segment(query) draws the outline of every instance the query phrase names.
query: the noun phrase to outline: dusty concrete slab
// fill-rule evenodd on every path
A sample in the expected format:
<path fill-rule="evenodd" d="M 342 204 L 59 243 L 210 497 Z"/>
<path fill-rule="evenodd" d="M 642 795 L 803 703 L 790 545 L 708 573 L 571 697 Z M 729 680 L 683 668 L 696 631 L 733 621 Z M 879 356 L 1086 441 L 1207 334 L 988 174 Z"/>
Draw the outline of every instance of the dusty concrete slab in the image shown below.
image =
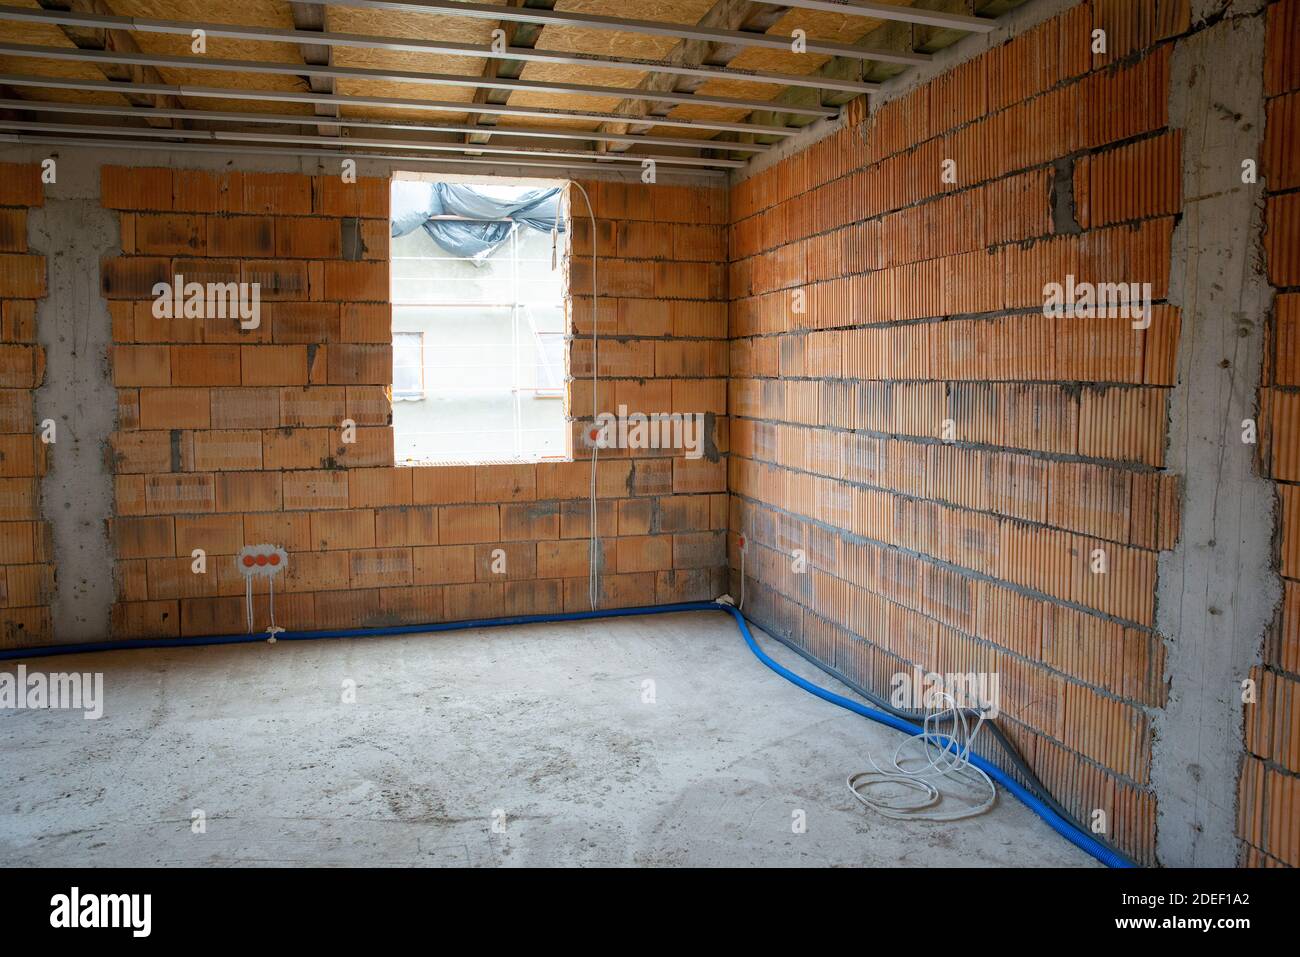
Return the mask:
<path fill-rule="evenodd" d="M 103 671 L 106 705 L 98 722 L 73 711 L 0 710 L 0 865 L 301 865 L 1096 866 L 1013 798 L 1002 795 L 990 814 L 955 824 L 888 821 L 857 805 L 845 788 L 845 776 L 892 752 L 900 735 L 813 697 L 782 680 L 752 657 L 727 617 L 708 612 L 556 625 L 534 625 L 423 636 L 109 653 L 27 661 L 43 671 Z M 831 682 L 788 649 L 759 634 L 770 654 L 799 673 Z M 806 832 L 793 833 L 795 811 L 806 814 Z M 203 811 L 206 832 L 194 833 L 193 812 Z M 348 682 L 355 682 L 355 704 L 343 703 Z"/>

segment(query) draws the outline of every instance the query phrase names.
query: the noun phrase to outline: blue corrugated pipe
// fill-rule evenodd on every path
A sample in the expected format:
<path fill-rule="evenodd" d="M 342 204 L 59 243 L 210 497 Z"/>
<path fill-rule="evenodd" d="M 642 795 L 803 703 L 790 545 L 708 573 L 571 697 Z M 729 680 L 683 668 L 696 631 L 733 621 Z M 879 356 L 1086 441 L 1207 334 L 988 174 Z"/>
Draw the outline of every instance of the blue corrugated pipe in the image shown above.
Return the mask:
<path fill-rule="evenodd" d="M 818 697 L 877 722 L 910 734 L 922 733 L 921 727 L 903 719 L 835 693 L 810 682 L 772 659 L 757 644 L 742 613 L 732 605 L 719 602 L 693 602 L 680 604 L 541 615 L 533 615 L 416 625 L 301 632 L 282 632 L 276 637 L 285 641 L 367 637 L 451 631 L 495 626 L 641 616 L 653 614 L 696 611 L 725 611 L 732 616 L 752 653 L 766 666 L 790 682 Z M 969 760 L 1018 798 L 1064 838 L 1109 867 L 1120 868 L 1134 867 L 1133 863 L 1063 818 L 996 765 L 973 753 Z M 48 646 L 25 649 L 0 650 L 0 660 L 6 660 L 119 650 L 260 642 L 268 640 L 261 634 L 141 639 Z"/>

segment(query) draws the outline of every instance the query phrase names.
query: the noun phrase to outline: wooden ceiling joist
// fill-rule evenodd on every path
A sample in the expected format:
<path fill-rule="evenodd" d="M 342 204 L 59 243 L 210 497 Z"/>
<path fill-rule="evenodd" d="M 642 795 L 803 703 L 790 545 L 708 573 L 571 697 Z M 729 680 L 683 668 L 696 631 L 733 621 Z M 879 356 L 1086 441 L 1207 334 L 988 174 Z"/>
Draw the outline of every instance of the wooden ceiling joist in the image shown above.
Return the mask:
<path fill-rule="evenodd" d="M 327 15 L 325 7 L 322 3 L 291 0 L 290 10 L 296 30 L 306 32 L 322 32 L 326 31 Z M 328 66 L 333 65 L 333 46 L 313 43 L 301 43 L 299 49 L 305 65 Z M 330 94 L 335 93 L 335 80 L 329 76 L 308 75 L 306 80 L 313 91 Z M 317 103 L 315 107 L 316 114 L 323 117 L 338 117 L 338 106 Z M 340 128 L 335 124 L 323 123 L 317 127 L 322 136 L 337 136 Z"/>
<path fill-rule="evenodd" d="M 516 49 L 534 49 L 539 35 L 544 28 L 540 25 L 500 19 L 497 27 L 503 34 L 505 47 Z M 526 61 L 518 59 L 503 59 L 491 57 L 486 60 L 482 73 L 484 79 L 520 78 Z M 509 92 L 480 87 L 475 92 L 475 103 L 503 103 L 509 100 Z M 524 3 L 549 9 L 553 7 L 555 0 L 506 0 L 506 6 L 516 7 Z M 490 139 L 490 132 L 475 132 L 465 134 L 465 143 L 487 144 Z M 475 124 L 480 127 L 495 127 L 498 121 L 494 115 L 480 114 L 475 117 Z"/>
<path fill-rule="evenodd" d="M 93 51 L 123 51 L 137 54 L 141 50 L 129 31 L 88 27 L 61 26 L 62 33 L 79 49 Z M 148 83 L 162 82 L 161 76 L 154 67 L 104 63 L 96 66 L 107 79 L 120 82 L 138 81 Z M 114 13 L 104 0 L 37 0 L 43 10 L 110 16 Z M 176 108 L 183 105 L 173 97 L 123 93 L 124 99 L 138 107 L 161 107 Z M 147 118 L 148 125 L 163 128 L 172 126 L 171 119 Z"/>

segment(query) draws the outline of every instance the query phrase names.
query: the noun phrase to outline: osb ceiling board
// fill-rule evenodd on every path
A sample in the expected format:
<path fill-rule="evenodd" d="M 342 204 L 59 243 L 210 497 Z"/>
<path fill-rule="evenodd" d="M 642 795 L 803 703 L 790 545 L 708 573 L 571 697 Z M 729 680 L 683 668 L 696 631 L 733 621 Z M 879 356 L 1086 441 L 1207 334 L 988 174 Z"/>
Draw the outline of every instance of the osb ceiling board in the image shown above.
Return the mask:
<path fill-rule="evenodd" d="M 656 136 L 670 136 L 676 138 L 682 138 L 697 139 L 702 141 L 713 139 L 720 135 L 717 131 L 700 128 L 687 128 L 654 126 L 648 130 L 647 135 Z M 744 117 L 736 115 L 732 110 L 730 115 L 725 116 L 721 115 L 712 118 L 731 120 Z M 708 145 L 702 142 L 701 147 Z M 712 109 L 710 108 L 698 108 L 702 109 Z"/>
<path fill-rule="evenodd" d="M 333 32 L 375 35 L 479 44 L 490 44 L 492 31 L 499 25 L 495 20 L 445 15 L 420 14 L 331 6 L 326 8 L 326 28 Z M 503 5 L 502 0 L 475 0 L 479 3 L 489 5 Z"/>
<path fill-rule="evenodd" d="M 742 121 L 749 115 L 749 111 L 744 109 L 727 108 L 700 104 L 691 104 L 678 107 L 671 111 L 670 118 L 677 120 L 684 119 L 717 120 L 728 122 Z M 634 118 L 632 122 L 643 122 Z"/>
<path fill-rule="evenodd" d="M 510 106 L 553 109 L 568 111 L 603 112 L 612 112 L 623 100 L 619 97 L 606 97 L 581 94 L 555 93 L 536 91 L 513 91 L 509 100 Z"/>
<path fill-rule="evenodd" d="M 740 79 L 707 80 L 696 89 L 700 95 L 723 96 L 756 100 L 770 100 L 781 94 L 787 87 L 764 83 L 757 83 Z"/>
<path fill-rule="evenodd" d="M 837 42 L 852 43 L 890 21 L 866 16 L 844 14 L 795 8 L 790 8 L 767 31 L 774 34 L 791 35 L 796 28 L 806 30 L 807 37 Z M 914 0 L 872 0 L 878 3 L 900 8 L 914 7 Z"/>
<path fill-rule="evenodd" d="M 486 45 L 501 22 L 490 19 L 327 6 L 326 27 L 329 31 Z M 218 5 L 210 0 L 107 0 L 112 12 L 124 16 L 293 28 L 289 0 L 236 0 Z M 682 39 L 570 26 L 541 25 L 536 34 L 537 50 L 582 53 L 600 57 L 665 60 Z M 336 47 L 332 59 L 338 66 L 397 71 L 437 73 L 470 79 L 482 75 L 489 61 L 483 57 Z M 690 25 L 698 23 L 714 5 L 716 0 L 558 0 L 555 10 Z M 802 28 L 810 38 L 854 43 L 877 28 L 882 20 L 798 9 L 788 10 L 768 31 L 783 36 Z M 207 69 L 159 68 L 164 82 L 277 92 L 304 92 L 310 88 L 303 77 L 292 74 L 255 74 Z M 525 61 L 521 79 L 545 83 L 592 85 L 631 90 L 641 85 L 651 71 Z M 475 99 L 475 88 L 375 80 L 335 80 L 338 94 L 469 104 Z M 299 45 L 208 37 L 208 58 L 303 64 Z M 512 90 L 507 101 L 511 106 L 612 113 L 625 101 L 623 97 Z M 747 47 L 728 65 L 738 69 L 811 75 L 830 58 Z M 341 105 L 340 115 L 431 124 L 473 125 L 481 115 L 455 110 L 438 111 Z M 313 115 L 311 103 L 187 97 L 183 105 L 193 109 Z M 0 58 L 0 70 L 99 80 L 104 76 L 94 65 L 22 58 Z M 737 78 L 705 81 L 695 88 L 702 94 L 763 101 L 777 99 L 786 88 Z M 0 21 L 0 40 L 67 48 L 73 45 L 57 26 Z M 489 121 L 504 128 L 535 127 L 590 132 L 606 121 L 495 115 Z M 145 52 L 191 57 L 190 37 L 136 32 L 131 35 Z M 28 89 L 17 91 L 23 97 L 123 105 L 126 101 L 116 94 Z M 671 110 L 673 119 L 746 120 L 748 110 L 687 104 Z M 653 126 L 651 134 L 704 141 L 720 135 L 714 130 Z M 624 123 L 654 123 L 653 118 L 627 117 Z M 38 0 L 4 0 L 35 8 Z M 477 0 L 503 6 L 507 0 Z M 911 0 L 894 0 L 900 6 L 911 6 Z M 365 129 L 355 129 L 353 135 L 370 135 Z"/>
<path fill-rule="evenodd" d="M 535 49 L 584 53 L 599 56 L 654 60 L 663 59 L 678 41 L 674 38 L 634 33 L 628 33 L 554 24 L 545 26 L 537 38 Z"/>
<path fill-rule="evenodd" d="M 460 17 L 423 16 L 329 7 L 325 24 L 330 31 L 446 39 L 458 42 L 489 43 L 493 22 Z M 137 15 L 173 19 L 208 20 L 292 29 L 293 23 L 288 3 L 277 0 L 240 0 L 237 6 L 224 6 L 222 17 L 210 16 L 203 7 L 204 0 L 113 0 L 115 11 L 127 13 L 128 5 L 142 9 Z M 482 73 L 483 58 L 361 48 L 335 48 L 334 63 L 339 66 L 435 73 L 471 77 Z M 306 92 L 310 87 L 304 79 L 291 74 L 258 74 L 163 68 L 159 71 L 168 82 L 262 90 Z M 337 93 L 344 94 L 465 102 L 473 99 L 473 88 L 377 80 L 338 80 L 334 83 Z M 208 56 L 269 61 L 298 65 L 304 63 L 299 45 L 209 38 Z M 189 54 L 189 37 L 136 33 L 141 48 L 151 52 Z M 355 108 L 352 115 L 373 115 L 371 108 Z M 226 101 L 207 100 L 202 107 L 215 108 Z"/>
<path fill-rule="evenodd" d="M 678 38 L 602 30 L 573 26 L 548 25 L 542 29 L 536 45 L 538 49 L 588 53 L 606 56 L 642 59 L 662 59 L 679 42 Z M 559 0 L 554 9 L 564 12 L 595 14 L 661 22 L 694 25 L 714 4 L 714 0 Z"/>
<path fill-rule="evenodd" d="M 416 99 L 460 103 L 473 102 L 475 92 L 473 88 L 462 86 L 449 86 L 367 79 L 336 79 L 335 84 L 336 93 L 343 95 L 388 97 L 411 100 Z"/>
<path fill-rule="evenodd" d="M 36 101 L 49 101 L 116 106 L 125 106 L 129 105 L 125 99 L 119 95 L 108 92 L 46 89 L 25 87 L 14 89 L 15 98 Z M 67 65 L 50 63 L 51 69 L 38 71 L 43 75 L 72 79 L 103 80 L 103 74 L 88 75 L 78 71 L 63 69 Z M 13 72 L 14 61 L 0 56 L 0 71 Z M 25 114 L 22 119 L 36 119 L 36 114 Z M 79 122 L 79 119 L 71 118 L 64 122 Z"/>
<path fill-rule="evenodd" d="M 326 12 L 326 29 L 336 32 L 482 45 L 489 44 L 497 21 L 463 17 L 421 15 L 338 7 L 329 7 Z M 336 47 L 333 52 L 336 65 L 375 68 L 387 67 L 402 70 L 472 76 L 482 74 L 485 62 L 483 58 L 408 51 L 388 51 L 364 48 Z"/>
<path fill-rule="evenodd" d="M 283 28 L 292 28 L 293 24 L 289 3 L 284 0 L 229 0 L 217 4 L 209 0 L 105 0 L 113 13 L 122 16 L 170 20 L 196 21 Z"/>
<path fill-rule="evenodd" d="M 630 89 L 635 88 L 647 74 L 645 70 L 629 69 L 612 69 L 551 63 L 527 62 L 521 75 L 522 79 L 539 82 L 553 82 L 589 85 L 610 86 Z"/>
<path fill-rule="evenodd" d="M 35 0 L 9 0 L 8 5 L 22 8 L 35 9 L 40 9 L 40 4 Z M 37 24 L 31 24 L 31 26 L 44 27 L 46 25 Z M 52 29 L 57 30 L 61 33 L 61 30 L 57 27 L 52 27 Z"/>
<path fill-rule="evenodd" d="M 485 62 L 484 58 L 406 51 L 383 50 L 367 48 L 334 48 L 334 62 L 336 66 L 411 72 L 445 74 L 470 78 L 480 76 Z"/>
<path fill-rule="evenodd" d="M 57 26 L 38 23 L 28 23 L 9 20 L 0 20 L 0 40 L 11 43 L 36 44 L 62 48 L 72 48 L 73 44 Z"/>
<path fill-rule="evenodd" d="M 138 31 L 134 36 L 141 51 L 148 54 L 188 57 L 194 60 L 200 70 L 204 63 L 211 60 L 233 60 L 256 61 L 301 65 L 303 61 L 297 45 L 238 40 L 209 36 L 206 42 L 206 54 L 194 54 L 191 50 L 191 39 L 187 36 L 143 33 Z M 179 78 L 173 82 L 187 82 L 190 68 L 159 67 L 160 71 L 179 71 Z"/>
<path fill-rule="evenodd" d="M 808 38 L 841 43 L 855 43 L 882 25 L 885 21 L 862 17 L 794 8 L 787 11 L 767 32 L 774 35 L 792 36 L 795 29 L 803 29 Z M 812 74 L 831 58 L 827 57 L 751 47 L 742 52 L 728 64 L 738 69 L 763 70 L 802 75 Z M 892 4 L 900 7 L 911 6 L 911 2 Z"/>
<path fill-rule="evenodd" d="M 65 79 L 103 81 L 105 75 L 93 66 L 72 61 L 52 60 L 24 57 L 0 56 L 0 72 L 25 75 L 49 76 Z M 57 26 L 47 24 L 0 21 L 0 42 L 40 45 L 58 48 L 74 48 L 73 44 Z M 30 87 L 14 87 L 15 96 L 23 99 L 48 100 L 121 106 L 127 103 L 120 95 L 105 92 L 53 90 Z M 35 3 L 25 3 L 27 7 Z"/>
<path fill-rule="evenodd" d="M 314 108 L 309 104 L 276 100 L 258 100 L 214 98 L 200 98 L 190 97 L 182 100 L 183 106 L 188 109 L 241 112 L 246 113 L 277 113 L 303 115 L 313 115 Z M 222 123 L 220 129 L 236 129 L 238 124 Z M 264 124 L 257 124 L 256 128 L 262 128 Z"/>
<path fill-rule="evenodd" d="M 609 16 L 667 23 L 687 23 L 696 24 L 715 4 L 717 0 L 560 0 L 555 5 L 555 9 L 572 13 L 588 13 Z"/>
<path fill-rule="evenodd" d="M 548 26 L 541 31 L 536 45 L 537 49 L 584 53 L 615 58 L 663 59 L 682 41 L 677 38 L 570 27 Z M 557 10 L 580 13 L 585 12 L 670 23 L 694 25 L 712 8 L 715 0 L 561 0 L 556 6 Z M 620 71 L 591 67 L 528 63 L 522 73 L 522 78 L 631 88 L 639 87 L 649 72 Z M 586 110 L 613 111 L 623 100 L 566 96 L 562 100 L 562 105 Z M 510 97 L 510 104 L 555 105 L 544 101 L 551 98 L 517 92 Z M 575 106 L 578 100 L 583 100 L 583 106 Z"/>
<path fill-rule="evenodd" d="M 165 83 L 273 92 L 306 92 L 309 88 L 305 80 L 288 74 L 261 74 L 203 69 L 159 67 L 158 72 Z"/>
<path fill-rule="evenodd" d="M 502 116 L 497 119 L 496 125 L 501 127 L 538 128 L 592 132 L 598 129 L 601 125 L 601 121 L 590 121 L 533 117 L 525 116 Z M 556 140 L 557 144 L 566 142 Z"/>
<path fill-rule="evenodd" d="M 607 14 L 694 24 L 713 6 L 712 0 L 667 0 L 642 4 L 633 0 L 622 0 L 612 4 L 604 0 L 562 0 L 557 9 L 585 10 Z M 795 9 L 787 12 L 768 32 L 789 36 L 794 29 L 803 29 L 810 38 L 849 43 L 876 28 L 882 21 L 868 18 Z M 800 75 L 812 74 L 831 58 L 768 49 L 746 48 L 727 65 L 735 68 Z M 548 27 L 541 34 L 537 46 L 546 49 L 577 49 L 569 41 L 589 44 L 585 50 L 617 56 L 633 56 L 622 42 L 625 35 L 611 32 Z M 758 100 L 771 100 L 780 95 L 784 88 L 740 79 L 708 80 L 696 89 L 702 95 L 716 95 Z M 705 106 L 687 105 L 674 108 L 670 114 L 673 118 L 743 120 L 748 111 Z M 661 59 L 681 41 L 671 38 L 658 38 L 657 51 L 638 55 Z M 554 70 L 555 79 L 577 80 L 577 75 L 588 71 L 581 67 L 568 71 Z M 538 72 L 536 64 L 530 64 L 522 74 L 530 79 Z M 690 131 L 704 140 L 717 134 L 711 131 Z M 604 38 L 585 36 L 605 32 Z M 510 99 L 512 103 L 520 101 L 517 94 Z M 577 82 L 599 82 L 583 78 Z"/>
<path fill-rule="evenodd" d="M 471 121 L 468 114 L 461 112 L 363 107 L 343 106 L 340 110 L 340 116 L 351 118 L 378 119 L 427 124 L 455 124 L 464 125 Z M 359 136 L 369 135 L 368 131 L 357 127 L 348 135 Z M 384 131 L 374 130 L 375 135 L 380 135 Z"/>
<path fill-rule="evenodd" d="M 172 20 L 225 22 L 243 25 L 289 28 L 293 26 L 287 3 L 268 0 L 242 0 L 236 5 L 221 6 L 200 0 L 109 0 L 112 11 L 119 15 Z M 198 62 L 208 59 L 263 61 L 298 65 L 303 61 L 297 44 L 263 42 L 215 37 L 207 37 L 207 54 L 192 54 L 190 36 L 136 32 L 131 35 L 139 47 L 145 53 L 191 57 Z M 304 92 L 310 87 L 299 77 L 285 74 L 259 74 L 192 68 L 157 67 L 158 73 L 165 83 L 280 92 Z M 197 109 L 278 112 L 280 104 L 266 101 L 187 98 L 184 106 Z"/>

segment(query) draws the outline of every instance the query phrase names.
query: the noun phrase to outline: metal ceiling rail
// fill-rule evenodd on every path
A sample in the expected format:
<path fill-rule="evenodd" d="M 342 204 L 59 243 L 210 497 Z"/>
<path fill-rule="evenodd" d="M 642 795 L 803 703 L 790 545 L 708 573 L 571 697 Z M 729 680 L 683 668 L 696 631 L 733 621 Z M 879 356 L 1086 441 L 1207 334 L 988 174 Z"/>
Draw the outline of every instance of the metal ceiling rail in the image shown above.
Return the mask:
<path fill-rule="evenodd" d="M 588 13 L 535 8 L 456 2 L 452 0 L 326 0 L 326 5 L 437 15 L 586 28 L 699 40 L 721 44 L 792 51 L 793 36 L 719 29 L 696 25 L 622 18 Z M 804 52 L 808 54 L 914 65 L 930 61 L 930 55 L 893 50 L 875 49 L 808 38 Z"/>
<path fill-rule="evenodd" d="M 73 79 L 38 75 L 0 74 L 0 86 L 10 86 L 114 93 L 118 94 L 135 93 L 184 97 L 255 100 L 282 103 L 322 103 L 344 106 L 517 116 L 539 119 L 559 119 L 592 122 L 628 123 L 630 117 L 615 113 L 559 110 L 494 104 L 321 93 L 208 87 L 184 84 L 153 84 Z M 798 128 L 777 125 L 690 118 L 656 117 L 648 121 L 651 125 L 674 128 L 747 133 L 789 137 L 799 132 Z"/>
<path fill-rule="evenodd" d="M 133 117 L 143 120 L 150 118 L 194 119 L 202 121 L 319 126 L 320 118 L 314 115 L 116 106 L 57 101 L 10 99 L 0 99 L 0 108 L 26 112 L 76 113 L 103 116 Z M 612 142 L 697 149 L 704 148 L 727 152 L 761 153 L 772 149 L 768 145 L 708 139 L 657 137 L 632 134 L 618 134 L 595 131 L 589 132 L 543 128 L 506 126 L 493 128 L 493 136 L 529 136 L 541 138 Z M 374 119 L 330 117 L 330 125 L 357 128 L 403 130 L 414 132 L 440 132 L 458 134 L 478 131 L 479 127 L 450 124 L 443 125 L 406 123 Z"/>
<path fill-rule="evenodd" d="M 438 158 L 361 152 L 350 154 L 332 150 L 306 149 L 286 149 L 259 147 L 241 147 L 237 152 L 253 155 L 272 155 L 296 157 L 318 157 L 336 160 L 350 155 L 359 159 L 382 160 L 402 165 L 414 164 L 464 166 L 487 166 L 499 170 L 503 167 L 529 167 L 608 172 L 612 171 L 633 172 L 635 168 L 613 166 L 608 163 L 572 163 L 555 161 L 519 160 L 483 160 L 466 157 Z M 231 147 L 212 144 L 179 143 L 133 140 L 114 140 L 102 137 L 83 138 L 0 133 L 0 143 L 45 146 L 51 145 L 135 150 L 154 148 L 166 152 L 193 152 L 216 153 L 229 157 L 232 152 Z M 685 175 L 726 176 L 724 170 L 668 170 Z"/>
<path fill-rule="evenodd" d="M 759 3 L 786 7 L 895 21 L 981 33 L 990 32 L 996 28 L 996 21 L 992 19 L 885 3 L 864 2 L 860 0 L 754 0 Z"/>
<path fill-rule="evenodd" d="M 559 151 L 534 148 L 495 146 L 480 144 L 427 142 L 388 139 L 362 140 L 349 137 L 297 136 L 286 134 L 231 131 L 167 130 L 86 124 L 66 124 L 9 120 L 0 118 L 0 129 L 36 132 L 154 137 L 227 142 L 260 142 L 318 146 L 342 147 L 340 155 L 359 149 L 390 149 L 575 159 L 589 159 L 640 164 L 651 159 L 655 164 L 717 168 L 739 168 L 745 166 L 745 161 L 684 156 L 635 154 L 625 152 L 601 153 L 590 151 Z"/>
<path fill-rule="evenodd" d="M 510 47 L 498 51 L 488 44 L 471 44 L 387 36 L 276 28 L 195 21 L 181 21 L 29 8 L 0 5 L 0 20 L 41 23 L 97 29 L 108 29 L 190 36 L 199 29 L 209 36 L 258 41 L 415 52 L 468 57 L 539 62 L 641 72 L 655 72 L 711 79 L 735 80 L 786 87 L 797 87 L 855 93 L 868 93 L 879 89 L 879 84 L 812 75 L 794 75 L 740 70 L 723 67 L 677 65 L 660 61 L 614 58 L 569 52 Z"/>
<path fill-rule="evenodd" d="M 0 43 L 0 55 L 69 61 L 81 63 L 100 63 L 241 73 L 331 77 L 335 79 L 372 80 L 431 85 L 600 96 L 616 99 L 636 99 L 687 105 L 702 105 L 751 111 L 779 109 L 781 113 L 822 118 L 837 116 L 837 108 L 785 105 L 767 101 L 695 94 L 647 91 L 643 89 L 509 79 L 489 79 L 480 74 L 466 75 L 427 73 L 356 67 L 325 66 L 300 63 L 222 59 L 198 56 L 185 56 Z"/>

